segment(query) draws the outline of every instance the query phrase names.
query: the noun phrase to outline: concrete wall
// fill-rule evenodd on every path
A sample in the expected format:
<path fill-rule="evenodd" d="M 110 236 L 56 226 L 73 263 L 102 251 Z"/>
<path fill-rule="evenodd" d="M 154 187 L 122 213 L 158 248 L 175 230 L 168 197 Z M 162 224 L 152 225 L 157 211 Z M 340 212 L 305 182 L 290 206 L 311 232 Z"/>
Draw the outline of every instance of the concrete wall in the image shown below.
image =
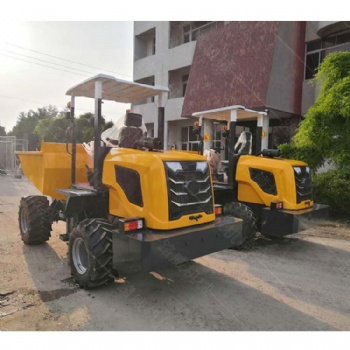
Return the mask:
<path fill-rule="evenodd" d="M 155 55 L 145 57 L 134 62 L 134 66 L 133 77 L 135 81 L 151 76 L 154 76 L 155 85 L 169 87 L 169 71 L 186 67 L 191 65 L 194 53 L 196 42 L 191 42 L 169 49 L 170 26 L 170 22 L 157 22 L 134 22 L 134 36 L 139 35 L 155 27 L 156 45 L 156 51 Z M 168 144 L 167 137 L 167 130 L 169 129 L 167 123 L 170 120 L 180 120 L 182 123 L 181 113 L 183 97 L 165 100 L 165 144 Z M 155 97 L 155 102 L 136 106 L 132 108 L 142 114 L 146 123 L 154 122 L 155 132 L 155 136 L 157 136 L 157 118 L 158 114 L 157 109 L 158 99 Z M 182 80 L 181 82 L 181 92 L 182 90 Z M 136 39 L 134 44 L 137 45 Z M 135 46 L 135 51 L 138 49 Z"/>
<path fill-rule="evenodd" d="M 134 37 L 139 35 L 151 29 L 156 27 L 162 23 L 164 23 L 165 22 L 155 21 L 134 21 Z"/>
<path fill-rule="evenodd" d="M 134 22 L 134 32 L 140 34 L 140 27 L 146 30 L 150 29 L 155 25 L 156 35 L 156 54 L 154 55 L 143 58 L 134 62 L 134 80 L 138 80 L 150 76 L 155 76 L 155 85 L 161 85 L 168 86 L 168 71 L 178 69 L 186 66 L 190 66 L 192 62 L 196 42 L 190 42 L 176 47 L 172 49 L 169 49 L 170 22 L 150 22 L 147 26 L 142 22 Z"/>
<path fill-rule="evenodd" d="M 307 42 L 315 40 L 320 38 L 317 34 L 319 24 L 318 23 L 320 22 L 313 21 L 309 21 L 307 22 L 306 23 L 305 42 Z"/>
<path fill-rule="evenodd" d="M 267 107 L 282 111 L 289 113 L 300 114 L 301 110 L 301 101 L 302 87 L 304 64 L 304 43 L 305 23 L 301 22 L 280 22 L 279 25 L 276 44 L 267 95 L 266 102 Z"/>

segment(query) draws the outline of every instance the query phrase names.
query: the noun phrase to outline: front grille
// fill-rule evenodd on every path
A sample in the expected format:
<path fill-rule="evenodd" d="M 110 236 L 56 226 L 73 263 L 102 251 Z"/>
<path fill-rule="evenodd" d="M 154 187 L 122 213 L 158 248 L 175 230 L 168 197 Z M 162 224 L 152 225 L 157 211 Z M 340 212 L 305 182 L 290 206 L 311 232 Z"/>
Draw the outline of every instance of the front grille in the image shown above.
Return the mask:
<path fill-rule="evenodd" d="M 204 212 L 207 214 L 213 214 L 213 207 L 212 190 L 210 178 L 209 168 L 206 162 L 185 161 L 181 162 L 164 162 L 167 179 L 169 204 L 169 221 L 176 220 L 183 216 L 200 212 Z"/>
<path fill-rule="evenodd" d="M 295 179 L 296 193 L 296 197 L 297 203 L 301 203 L 303 201 L 312 199 L 312 182 L 311 177 L 310 168 L 305 166 L 301 166 L 299 167 L 293 167 Z"/>

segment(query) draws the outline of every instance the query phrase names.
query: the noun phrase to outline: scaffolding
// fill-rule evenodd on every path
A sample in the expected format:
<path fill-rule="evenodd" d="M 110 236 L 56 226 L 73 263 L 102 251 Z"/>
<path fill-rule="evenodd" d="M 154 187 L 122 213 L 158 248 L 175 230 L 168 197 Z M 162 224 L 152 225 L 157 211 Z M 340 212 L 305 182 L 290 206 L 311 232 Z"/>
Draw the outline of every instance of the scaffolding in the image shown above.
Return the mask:
<path fill-rule="evenodd" d="M 28 140 L 24 139 L 18 139 L 14 136 L 0 136 L 0 175 L 18 175 L 19 173 L 20 164 L 18 158 L 15 154 L 16 151 L 28 151 Z"/>

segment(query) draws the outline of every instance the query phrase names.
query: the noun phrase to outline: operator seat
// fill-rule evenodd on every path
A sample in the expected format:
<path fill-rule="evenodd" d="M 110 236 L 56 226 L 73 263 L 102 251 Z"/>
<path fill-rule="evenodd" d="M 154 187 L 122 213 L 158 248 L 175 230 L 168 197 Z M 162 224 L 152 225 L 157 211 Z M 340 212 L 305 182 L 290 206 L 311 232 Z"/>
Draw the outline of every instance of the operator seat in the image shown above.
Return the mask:
<path fill-rule="evenodd" d="M 141 128 L 140 128 L 142 124 L 142 116 L 141 114 L 133 113 L 130 112 L 126 114 L 125 119 L 125 126 L 120 129 L 119 140 L 119 145 L 120 147 L 129 148 L 133 148 L 134 145 L 136 141 L 137 141 L 143 136 L 143 132 Z"/>
<path fill-rule="evenodd" d="M 243 131 L 240 135 L 239 138 L 234 147 L 233 164 L 233 177 L 234 181 L 233 186 L 235 193 L 238 193 L 238 183 L 235 181 L 238 163 L 239 159 L 241 155 L 250 155 L 252 152 L 252 133 L 247 131 Z M 226 173 L 228 176 L 228 168 L 226 168 Z"/>
<path fill-rule="evenodd" d="M 250 155 L 252 152 L 252 133 L 247 131 L 243 131 L 240 135 L 239 138 L 234 147 L 234 154 L 237 155 Z"/>

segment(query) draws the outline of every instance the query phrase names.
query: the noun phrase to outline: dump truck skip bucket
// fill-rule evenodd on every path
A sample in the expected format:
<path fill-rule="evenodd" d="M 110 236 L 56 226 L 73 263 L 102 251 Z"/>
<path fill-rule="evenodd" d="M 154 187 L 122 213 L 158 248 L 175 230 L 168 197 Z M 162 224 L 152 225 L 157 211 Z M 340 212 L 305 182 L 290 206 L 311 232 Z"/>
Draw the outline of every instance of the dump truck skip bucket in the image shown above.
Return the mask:
<path fill-rule="evenodd" d="M 66 144 L 62 143 L 46 143 L 43 141 L 41 145 L 41 151 L 27 152 L 15 152 L 19 157 L 24 175 L 29 179 L 40 192 L 44 195 L 59 199 L 65 199 L 64 196 L 56 192 L 56 189 L 63 188 L 69 188 L 71 185 L 71 155 L 66 152 Z M 92 160 L 86 152 L 81 144 L 77 144 L 76 163 L 76 182 L 87 182 L 87 170 L 85 164 L 92 168 Z"/>

